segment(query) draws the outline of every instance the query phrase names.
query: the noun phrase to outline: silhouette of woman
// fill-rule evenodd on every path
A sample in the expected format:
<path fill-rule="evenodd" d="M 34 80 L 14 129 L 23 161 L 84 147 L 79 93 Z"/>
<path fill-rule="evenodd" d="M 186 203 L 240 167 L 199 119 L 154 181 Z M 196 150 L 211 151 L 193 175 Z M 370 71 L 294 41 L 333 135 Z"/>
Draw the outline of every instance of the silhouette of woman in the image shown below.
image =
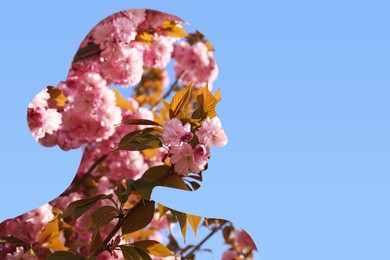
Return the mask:
<path fill-rule="evenodd" d="M 40 144 L 49 147 L 57 145 L 64 150 L 83 148 L 83 156 L 75 178 L 67 190 L 51 202 L 13 219 L 6 220 L 0 224 L 0 259 L 192 259 L 207 246 L 207 240 L 217 233 L 222 234 L 221 240 L 227 245 L 221 259 L 252 259 L 256 246 L 246 232 L 235 228 L 231 222 L 220 219 L 204 218 L 170 209 L 150 199 L 153 187 L 162 186 L 191 191 L 198 189 L 202 180 L 202 172 L 207 169 L 211 148 L 226 145 L 227 137 L 214 109 L 221 98 L 219 90 L 212 94 L 212 85 L 218 74 L 218 68 L 214 59 L 212 46 L 200 32 L 188 33 L 183 28 L 184 21 L 175 16 L 151 10 L 138 9 L 119 12 L 106 18 L 93 28 L 84 39 L 75 55 L 67 78 L 54 87 L 48 86 L 36 95 L 29 104 L 27 118 L 31 133 Z M 176 239 L 172 230 L 176 223 L 185 241 L 187 224 L 196 232 L 198 228 L 208 229 L 210 233 L 196 245 L 182 245 Z M 123 98 L 125 87 L 132 86 L 132 98 Z M 169 72 L 174 75 L 175 80 L 169 85 Z M 172 60 L 173 70 L 167 69 Z"/>

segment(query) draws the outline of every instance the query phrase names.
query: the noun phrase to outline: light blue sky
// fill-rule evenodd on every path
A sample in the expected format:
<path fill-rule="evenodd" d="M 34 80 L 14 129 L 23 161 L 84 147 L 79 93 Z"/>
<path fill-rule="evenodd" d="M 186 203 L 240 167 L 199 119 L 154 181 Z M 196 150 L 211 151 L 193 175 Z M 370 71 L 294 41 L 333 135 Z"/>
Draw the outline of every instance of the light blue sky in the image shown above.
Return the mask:
<path fill-rule="evenodd" d="M 73 55 L 86 33 L 100 20 L 113 13 L 124 9 L 146 7 L 174 14 L 187 20 L 195 29 L 199 29 L 214 43 L 220 74 L 214 88 L 222 88 L 222 101 L 218 107 L 218 112 L 230 140 L 226 148 L 214 149 L 202 188 L 194 193 L 157 189 L 153 198 L 170 207 L 198 215 L 226 218 L 243 227 L 252 235 L 260 250 L 260 259 L 390 259 L 390 175 L 390 36 L 390 4 L 386 1 L 301 1 L 203 1 L 122 1 L 70 0 L 64 1 L 4 1 L 0 2 L 1 54 L 0 85 L 3 91 L 0 113 L 1 117 L 1 161 L 0 219 L 17 215 L 40 205 L 59 195 L 69 184 L 77 168 L 81 155 L 80 151 L 65 153 L 58 149 L 41 148 L 30 135 L 25 118 L 28 101 L 46 85 L 54 84 L 65 78 Z"/>

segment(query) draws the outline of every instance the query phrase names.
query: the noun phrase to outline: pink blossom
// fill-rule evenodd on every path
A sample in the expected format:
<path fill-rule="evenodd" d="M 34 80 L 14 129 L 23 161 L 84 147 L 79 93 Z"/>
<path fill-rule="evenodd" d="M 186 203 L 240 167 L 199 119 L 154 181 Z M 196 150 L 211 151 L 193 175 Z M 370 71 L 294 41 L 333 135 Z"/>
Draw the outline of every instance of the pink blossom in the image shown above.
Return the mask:
<path fill-rule="evenodd" d="M 30 244 L 38 241 L 39 236 L 47 223 L 52 220 L 54 216 L 52 212 L 52 206 L 47 203 L 33 210 L 15 218 L 7 220 L 1 223 L 0 228 L 0 237 L 7 236 L 13 236 L 23 241 L 27 244 Z"/>
<path fill-rule="evenodd" d="M 62 121 L 62 114 L 58 113 L 56 109 L 48 108 L 48 100 L 51 99 L 46 87 L 32 99 L 28 106 L 27 119 L 29 128 L 32 134 L 37 141 L 42 138 L 47 134 L 51 135 L 53 132 L 58 130 Z"/>
<path fill-rule="evenodd" d="M 237 232 L 237 243 L 243 248 L 245 248 L 251 250 L 256 250 L 257 252 L 257 248 L 254 242 L 247 232 L 243 230 Z"/>
<path fill-rule="evenodd" d="M 101 45 L 101 47 L 105 47 L 107 43 L 111 42 L 113 37 L 114 27 L 112 23 L 108 22 L 106 23 L 101 23 L 95 27 L 92 33 L 92 39 L 93 37 L 95 43 Z"/>
<path fill-rule="evenodd" d="M 163 132 L 161 135 L 163 144 L 169 147 L 172 146 L 177 145 L 180 143 L 183 136 L 190 132 L 191 127 L 189 123 L 187 123 L 183 126 L 180 120 L 175 118 L 174 118 L 166 122 L 163 126 Z"/>
<path fill-rule="evenodd" d="M 171 152 L 172 154 L 171 159 L 171 163 L 174 164 L 174 168 L 175 172 L 182 176 L 187 176 L 189 171 L 195 173 L 199 173 L 203 170 L 207 163 L 208 153 L 206 149 L 202 145 L 195 147 L 195 152 L 192 148 L 191 145 L 187 143 L 184 143 L 180 146 L 175 146 L 171 147 Z"/>
<path fill-rule="evenodd" d="M 168 229 L 170 224 L 167 215 L 163 215 L 159 221 L 159 213 L 155 213 L 151 222 L 151 227 L 157 230 Z"/>
<path fill-rule="evenodd" d="M 124 11 L 124 14 L 137 26 L 144 21 L 146 16 L 145 9 L 132 9 Z"/>
<path fill-rule="evenodd" d="M 107 58 L 103 62 L 101 66 L 101 70 L 103 77 L 114 84 L 122 86 L 127 86 L 136 84 L 140 81 L 143 73 L 143 48 L 138 44 L 134 43 L 133 45 L 127 45 L 117 46 L 113 47 L 115 52 L 119 51 L 120 53 L 110 59 L 106 57 L 110 56 L 102 56 Z M 101 54 L 104 55 L 105 51 Z"/>
<path fill-rule="evenodd" d="M 226 135 L 223 129 L 220 121 L 218 117 L 215 117 L 211 118 L 206 118 L 206 119 L 202 124 L 202 125 L 199 129 L 195 134 L 199 137 L 199 142 L 207 146 L 213 147 L 214 146 L 224 146 L 226 145 L 228 140 Z"/>
<path fill-rule="evenodd" d="M 172 56 L 175 60 L 174 70 L 177 78 L 184 70 L 184 74 L 181 79 L 184 84 L 188 84 L 193 82 L 195 87 L 203 87 L 208 85 L 210 90 L 212 88 L 212 84 L 217 77 L 218 73 L 218 68 L 214 59 L 213 52 L 209 51 L 206 46 L 203 42 L 199 42 L 191 46 L 188 42 L 182 41 L 174 45 L 174 50 Z"/>
<path fill-rule="evenodd" d="M 5 260 L 34 260 L 38 259 L 37 256 L 33 255 L 31 252 L 31 250 L 27 251 L 26 252 L 22 246 L 18 246 L 17 248 L 16 246 L 16 251 L 11 254 L 12 253 L 8 253 L 5 258 Z"/>
<path fill-rule="evenodd" d="M 238 253 L 236 251 L 230 250 L 226 250 L 223 254 L 221 260 L 233 260 L 239 257 Z"/>
<path fill-rule="evenodd" d="M 58 130 L 62 121 L 62 114 L 58 113 L 56 109 L 46 109 L 39 107 L 34 108 L 29 108 L 27 117 L 28 121 L 28 125 L 31 132 L 34 137 L 37 141 L 45 136 L 46 133 L 51 135 L 53 132 Z"/>
<path fill-rule="evenodd" d="M 152 45 L 148 48 L 145 49 L 144 56 L 144 61 L 145 65 L 146 65 L 153 68 L 164 68 L 169 62 L 171 58 L 171 54 L 173 50 L 173 43 L 175 39 L 170 37 L 162 36 L 158 36 L 153 39 Z"/>
<path fill-rule="evenodd" d="M 66 86 L 61 86 L 68 95 L 68 102 L 64 108 L 63 116 L 62 120 L 63 122 L 57 134 L 57 141 L 60 147 L 65 150 L 79 148 L 81 145 L 92 142 L 99 142 L 108 139 L 115 131 L 115 125 L 119 124 L 122 120 L 121 109 L 116 106 L 116 100 L 114 92 L 107 87 L 107 83 L 98 73 L 83 73 L 79 75 L 75 74 L 77 84 L 75 88 L 71 88 Z"/>
<path fill-rule="evenodd" d="M 45 88 L 34 97 L 29 104 L 28 108 L 38 108 L 36 107 L 44 108 L 48 106 L 48 104 L 47 102 L 50 98 L 50 96 L 47 90 L 47 88 Z"/>
<path fill-rule="evenodd" d="M 116 42 L 120 42 L 129 43 L 133 40 L 135 39 L 137 33 L 135 24 L 129 19 L 126 17 L 119 17 L 121 18 L 117 18 L 113 21 L 114 31 L 114 35 Z"/>

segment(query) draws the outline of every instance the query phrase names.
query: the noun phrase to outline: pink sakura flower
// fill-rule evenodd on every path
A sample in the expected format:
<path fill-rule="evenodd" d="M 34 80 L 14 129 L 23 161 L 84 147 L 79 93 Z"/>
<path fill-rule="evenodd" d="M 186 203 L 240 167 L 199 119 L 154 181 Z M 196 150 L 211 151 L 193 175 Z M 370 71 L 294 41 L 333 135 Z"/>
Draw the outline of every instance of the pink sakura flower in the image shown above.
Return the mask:
<path fill-rule="evenodd" d="M 188 123 L 183 126 L 180 120 L 174 118 L 166 122 L 163 126 L 163 132 L 161 135 L 163 144 L 168 147 L 178 145 L 183 141 L 188 141 L 189 137 L 189 133 L 191 133 L 192 134 L 190 130 L 190 124 Z"/>
<path fill-rule="evenodd" d="M 112 42 L 114 27 L 112 23 L 102 23 L 98 25 L 97 25 L 92 33 L 92 38 L 94 39 L 94 43 L 98 44 L 102 47 L 101 48 L 106 46 L 107 43 Z"/>
<path fill-rule="evenodd" d="M 199 144 L 193 149 L 190 144 L 184 143 L 180 146 L 175 146 L 171 147 L 171 152 L 172 154 L 171 159 L 171 163 L 174 164 L 174 168 L 175 172 L 182 176 L 187 176 L 189 171 L 199 174 L 205 168 L 209 154 L 208 150 L 203 145 Z"/>
<path fill-rule="evenodd" d="M 133 85 L 137 83 L 141 80 L 143 72 L 143 52 L 144 48 L 140 45 L 136 43 L 132 43 L 134 44 L 118 45 L 113 47 L 115 51 L 120 53 L 115 55 L 111 58 L 115 58 L 113 59 L 106 57 L 101 65 L 101 70 L 103 77 L 114 84 L 122 86 L 126 86 Z M 102 55 L 106 55 L 103 53 L 106 51 L 103 51 Z"/>
<path fill-rule="evenodd" d="M 48 105 L 47 100 L 51 97 L 47 91 L 47 87 L 44 90 L 37 94 L 35 98 L 30 102 L 27 115 L 27 119 L 29 128 L 32 134 L 37 141 L 42 138 L 47 134 L 45 133 L 52 135 L 54 131 L 58 130 L 62 122 L 62 114 L 58 113 L 56 109 L 47 108 Z"/>
<path fill-rule="evenodd" d="M 199 42 L 191 46 L 188 42 L 183 41 L 174 45 L 174 50 L 172 56 L 175 60 L 174 70 L 177 78 L 183 71 L 185 72 L 181 79 L 182 82 L 186 84 L 193 82 L 195 87 L 203 87 L 208 85 L 210 90 L 212 88 L 212 84 L 217 77 L 218 73 L 218 68 L 214 59 L 213 52 L 209 51 L 206 46 L 203 42 Z"/>
<path fill-rule="evenodd" d="M 128 10 L 124 11 L 124 14 L 137 26 L 144 21 L 146 16 L 145 9 L 130 9 L 132 10 Z"/>
<path fill-rule="evenodd" d="M 171 58 L 171 54 L 173 50 L 173 42 L 175 39 L 170 37 L 162 36 L 158 36 L 153 39 L 152 45 L 148 48 L 145 49 L 144 55 L 144 59 L 145 65 L 146 65 L 153 68 L 164 68 L 169 62 Z"/>
<path fill-rule="evenodd" d="M 48 104 L 47 102 L 50 98 L 50 96 L 47 90 L 47 88 L 45 88 L 34 97 L 29 104 L 28 108 L 36 108 L 38 107 L 43 108 L 48 106 Z"/>
<path fill-rule="evenodd" d="M 68 104 L 64 107 L 63 118 L 61 128 L 57 133 L 57 140 L 58 144 L 62 149 L 66 150 L 78 148 L 85 143 L 98 142 L 108 139 L 115 131 L 115 125 L 119 124 L 122 120 L 121 109 L 116 106 L 116 100 L 114 92 L 107 87 L 107 82 L 97 73 L 83 73 L 76 76 L 77 85 L 73 88 L 62 86 L 68 94 Z"/>
<path fill-rule="evenodd" d="M 245 248 L 251 250 L 256 250 L 257 252 L 257 248 L 254 242 L 247 232 L 243 230 L 242 230 L 238 232 L 237 233 L 237 244 L 238 244 L 243 248 Z"/>
<path fill-rule="evenodd" d="M 212 118 L 206 118 L 202 125 L 196 133 L 200 143 L 201 143 L 208 147 L 219 146 L 224 146 L 226 145 L 228 140 L 226 135 L 223 129 L 220 121 L 218 117 L 214 117 Z"/>
<path fill-rule="evenodd" d="M 223 254 L 221 260 L 233 260 L 239 257 L 238 253 L 236 251 L 230 250 L 226 250 Z"/>
<path fill-rule="evenodd" d="M 129 19 L 125 17 L 118 17 L 120 18 L 116 18 L 113 22 L 114 30 L 114 35 L 116 42 L 120 42 L 129 43 L 131 41 L 135 39 L 137 33 L 135 24 Z"/>
<path fill-rule="evenodd" d="M 37 258 L 37 256 L 33 255 L 31 252 L 31 250 L 27 251 L 26 252 L 22 246 L 18 246 L 17 248 L 16 246 L 16 251 L 11 254 L 12 253 L 8 253 L 5 257 L 5 260 L 14 260 L 18 259 L 25 260 L 36 260 Z"/>

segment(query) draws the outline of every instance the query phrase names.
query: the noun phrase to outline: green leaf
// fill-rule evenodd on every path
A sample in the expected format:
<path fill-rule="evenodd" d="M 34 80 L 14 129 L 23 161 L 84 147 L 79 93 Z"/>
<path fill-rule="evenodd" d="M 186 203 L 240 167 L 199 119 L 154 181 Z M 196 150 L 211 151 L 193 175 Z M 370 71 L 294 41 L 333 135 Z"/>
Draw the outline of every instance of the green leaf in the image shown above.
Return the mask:
<path fill-rule="evenodd" d="M 191 95 L 192 88 L 192 84 L 191 84 L 186 87 L 175 94 L 170 104 L 169 110 L 169 114 L 171 119 L 176 117 L 182 110 L 186 105 Z"/>
<path fill-rule="evenodd" d="M 123 137 L 120 142 L 116 150 L 124 150 L 137 151 L 162 147 L 162 144 L 160 138 L 160 134 L 162 133 L 162 129 L 158 128 L 147 128 L 131 132 Z"/>
<path fill-rule="evenodd" d="M 117 196 L 122 204 L 125 204 L 127 202 L 128 198 L 128 196 L 131 192 L 130 193 L 126 193 L 126 189 L 127 190 L 122 183 L 119 183 L 116 190 L 114 192 Z"/>
<path fill-rule="evenodd" d="M 129 245 L 119 245 L 120 249 L 121 248 L 123 256 L 125 260 L 151 260 L 152 258 L 146 253 L 144 251 Z"/>
<path fill-rule="evenodd" d="M 141 229 L 148 225 L 152 220 L 154 215 L 154 211 L 155 203 L 154 201 L 149 200 L 147 201 L 141 201 L 138 203 L 132 208 L 130 210 L 126 215 L 122 227 L 122 233 L 125 234 L 131 233 Z"/>
<path fill-rule="evenodd" d="M 17 238 L 11 236 L 9 237 L 0 237 L 0 243 L 9 243 L 24 246 L 22 247 L 26 247 L 27 246 L 25 242 Z"/>
<path fill-rule="evenodd" d="M 171 166 L 163 165 L 158 165 L 160 166 L 155 166 L 149 169 L 143 174 L 142 179 L 145 179 L 150 181 L 156 184 L 156 186 L 162 186 L 180 189 L 185 190 L 190 190 L 185 183 L 183 179 L 179 176 L 172 174 L 172 170 Z"/>
<path fill-rule="evenodd" d="M 131 119 L 127 120 L 121 123 L 121 124 L 126 125 L 147 125 L 162 126 L 159 123 L 151 120 L 143 119 Z"/>
<path fill-rule="evenodd" d="M 93 228 L 100 228 L 100 227 L 105 225 L 112 221 L 117 215 L 118 214 L 116 208 L 111 206 L 103 206 L 99 208 L 98 208 L 91 216 L 88 222 L 88 225 L 87 230 L 91 230 Z"/>
<path fill-rule="evenodd" d="M 74 215 L 75 220 L 91 208 L 98 202 L 102 200 L 113 196 L 109 195 L 101 194 L 90 198 L 78 200 L 71 203 L 68 206 L 63 213 L 62 216 L 64 218 Z"/>
<path fill-rule="evenodd" d="M 92 240 L 89 251 L 91 253 L 93 252 L 102 246 L 103 242 L 100 235 L 98 228 L 97 230 L 95 230 L 93 235 Z"/>
<path fill-rule="evenodd" d="M 181 232 L 183 236 L 184 240 L 184 243 L 186 243 L 186 239 L 187 221 L 187 215 L 184 213 L 170 209 L 171 212 L 175 217 L 178 221 L 180 226 Z"/>
<path fill-rule="evenodd" d="M 69 251 L 57 251 L 50 255 L 47 259 L 50 260 L 84 260 L 84 258 L 83 256 L 77 255 Z"/>
<path fill-rule="evenodd" d="M 156 187 L 156 183 L 154 183 L 142 178 L 139 179 L 131 182 L 131 185 L 129 181 L 128 184 L 128 188 L 126 191 L 126 193 L 131 194 L 129 193 L 136 192 L 140 195 L 142 199 L 148 200 L 150 199 L 153 188 Z"/>
<path fill-rule="evenodd" d="M 187 216 L 188 221 L 190 224 L 194 232 L 194 236 L 196 237 L 197 230 L 202 219 L 202 217 L 194 215 L 188 214 L 186 214 Z"/>
<path fill-rule="evenodd" d="M 185 183 L 183 179 L 176 175 L 172 174 L 172 170 L 171 166 L 163 165 L 158 165 L 160 166 L 155 166 L 148 169 L 143 175 L 140 179 L 134 181 L 132 180 L 127 180 L 127 189 L 119 194 L 122 196 L 128 195 L 134 192 L 139 193 L 143 199 L 150 199 L 153 188 L 157 186 L 161 186 L 179 189 L 186 190 L 191 190 Z"/>
<path fill-rule="evenodd" d="M 158 257 L 163 257 L 174 256 L 176 255 L 172 254 L 170 250 L 165 246 L 157 241 L 151 240 L 142 240 L 144 241 L 139 241 L 132 244 L 135 247 L 139 248 L 143 250 L 147 253 Z"/>
<path fill-rule="evenodd" d="M 174 252 L 176 252 L 180 250 L 181 250 L 181 249 L 178 243 L 175 238 L 175 237 L 170 234 L 169 233 L 168 240 L 169 238 L 169 242 L 167 246 L 168 249 Z"/>

